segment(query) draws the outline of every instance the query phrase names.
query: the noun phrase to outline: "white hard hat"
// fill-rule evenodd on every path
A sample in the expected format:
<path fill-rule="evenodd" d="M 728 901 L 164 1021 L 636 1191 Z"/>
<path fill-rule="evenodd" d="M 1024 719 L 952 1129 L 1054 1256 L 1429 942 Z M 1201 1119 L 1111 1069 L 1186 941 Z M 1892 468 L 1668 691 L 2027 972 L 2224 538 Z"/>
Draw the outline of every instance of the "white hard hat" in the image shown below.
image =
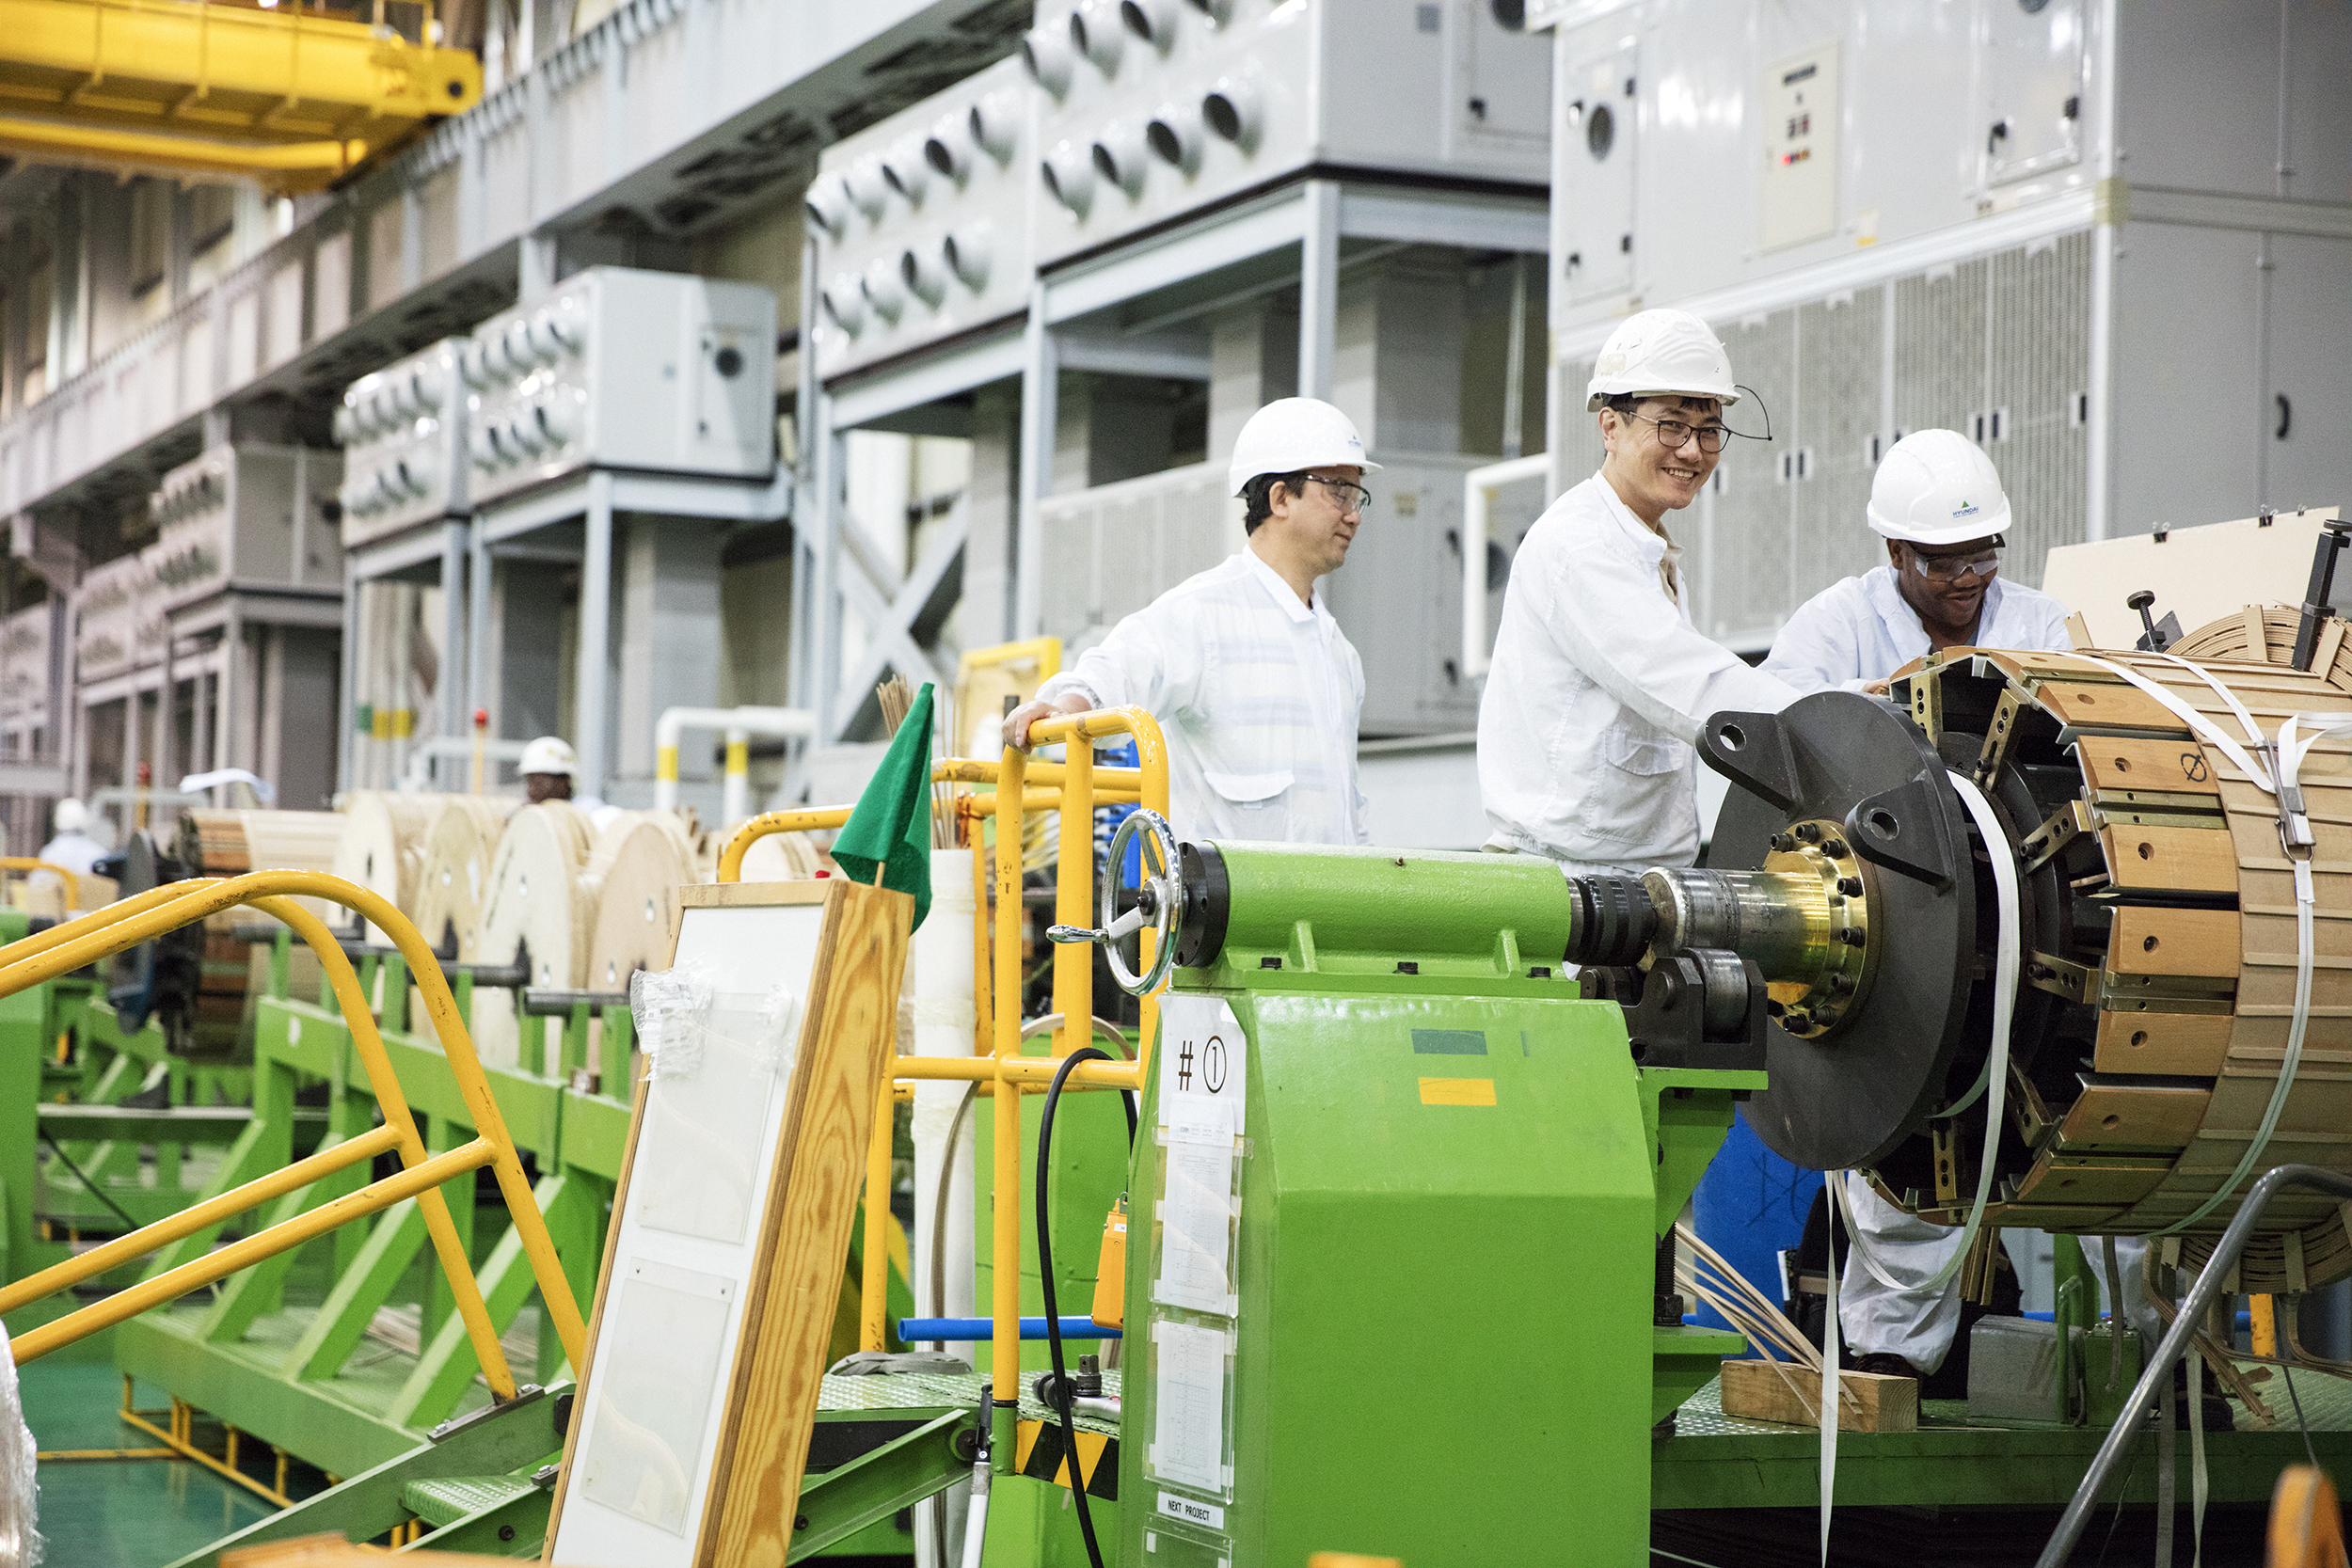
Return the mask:
<path fill-rule="evenodd" d="M 71 797 L 59 800 L 54 809 L 53 819 L 56 832 L 60 833 L 83 831 L 87 827 L 88 810 L 82 800 Z"/>
<path fill-rule="evenodd" d="M 2010 508 L 1996 469 L 1982 450 L 1956 431 L 1931 428 L 1907 436 L 1894 446 L 1877 469 L 1867 511 L 1868 525 L 1883 537 L 1929 546 L 1953 545 L 2001 533 L 2010 526 Z"/>
<path fill-rule="evenodd" d="M 1266 404 L 1249 418 L 1236 437 L 1229 471 L 1229 491 L 1238 496 L 1252 478 L 1267 474 L 1288 474 L 1313 467 L 1337 465 L 1354 465 L 1369 474 L 1381 467 L 1367 460 L 1359 435 L 1347 416 L 1330 404 L 1312 398 L 1292 397 Z"/>
<path fill-rule="evenodd" d="M 532 740 L 525 748 L 516 770 L 521 774 L 561 774 L 568 777 L 576 773 L 577 760 L 573 748 L 560 736 L 544 736 Z"/>
<path fill-rule="evenodd" d="M 1599 411 L 1609 396 L 1671 394 L 1712 398 L 1727 406 L 1739 401 L 1726 351 L 1713 331 L 1699 318 L 1680 309 L 1657 309 L 1641 311 L 1620 323 L 1604 343 L 1588 386 L 1587 412 Z"/>

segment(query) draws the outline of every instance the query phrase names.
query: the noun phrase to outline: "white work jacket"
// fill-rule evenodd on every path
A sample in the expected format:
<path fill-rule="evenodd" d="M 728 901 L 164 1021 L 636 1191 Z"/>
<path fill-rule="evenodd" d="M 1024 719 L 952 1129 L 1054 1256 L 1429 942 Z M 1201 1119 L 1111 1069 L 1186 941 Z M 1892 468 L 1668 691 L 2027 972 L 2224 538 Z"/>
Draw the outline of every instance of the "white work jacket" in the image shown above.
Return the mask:
<path fill-rule="evenodd" d="M 1141 706 L 1159 721 L 1168 747 L 1171 823 L 1180 837 L 1353 845 L 1367 842 L 1364 798 L 1358 787 L 1357 736 L 1365 688 L 1360 658 L 1316 593 L 1311 607 L 1248 547 L 1190 578 L 1120 623 L 1105 640 L 1040 690 L 1049 700 L 1075 690 L 1097 707 Z"/>
<path fill-rule="evenodd" d="M 1635 869 L 1691 864 L 1699 845 L 1693 742 L 1706 717 L 1719 711 L 1778 712 L 1798 693 L 1698 633 L 1660 578 L 1669 542 L 1637 518 L 1597 472 L 1555 500 L 1526 536 L 1514 561 L 1479 718 L 1478 760 L 1483 807 L 1497 834 L 1490 847 L 1515 848 L 1585 867 Z"/>
<path fill-rule="evenodd" d="M 1837 687 L 1851 690 L 1882 679 L 1930 651 L 1930 640 L 1916 611 L 1901 596 L 1893 565 L 1883 565 L 1863 576 L 1842 579 L 1798 608 L 1782 628 L 1761 668 L 1804 692 Z M 2068 611 L 2058 598 L 1996 576 L 1987 585 L 1974 642 L 1982 647 L 2027 651 L 2066 650 L 2073 645 L 2066 627 Z"/>

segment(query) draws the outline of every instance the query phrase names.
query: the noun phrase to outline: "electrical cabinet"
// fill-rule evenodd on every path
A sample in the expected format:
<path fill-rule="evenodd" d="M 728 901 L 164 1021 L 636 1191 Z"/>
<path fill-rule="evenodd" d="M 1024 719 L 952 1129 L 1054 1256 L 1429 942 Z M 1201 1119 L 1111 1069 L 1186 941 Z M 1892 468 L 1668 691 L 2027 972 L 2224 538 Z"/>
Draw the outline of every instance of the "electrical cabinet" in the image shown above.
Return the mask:
<path fill-rule="evenodd" d="M 298 587 L 342 591 L 344 550 L 329 515 L 343 472 L 341 453 L 306 448 L 239 444 L 214 448 L 166 475 L 150 502 L 160 536 L 140 553 L 154 581 L 153 597 L 157 613 L 179 610 L 229 589 Z"/>
<path fill-rule="evenodd" d="M 469 497 L 476 505 L 595 467 L 757 479 L 773 471 L 775 300 L 764 287 L 676 274 L 598 266 L 564 279 L 545 301 L 509 310 L 479 327 L 458 355 L 458 372 L 468 389 Z"/>
<path fill-rule="evenodd" d="M 1038 91 L 1036 251 L 1046 265 L 1313 168 L 1364 169 L 1528 183 L 1546 179 L 1548 47 L 1517 24 L 1513 8 L 1473 0 L 1375 6 L 1317 0 L 1046 0 L 1022 47 L 1023 60 Z"/>
<path fill-rule="evenodd" d="M 1564 59 L 1554 99 L 1552 244 L 1558 299 L 1566 302 L 1629 293 L 1633 288 L 1635 235 L 1635 154 L 1638 138 L 1638 44 L 1612 43 L 1597 54 Z M 1573 46 L 1564 36 L 1563 52 Z"/>
<path fill-rule="evenodd" d="M 90 569 L 73 592 L 75 678 L 84 685 L 126 673 L 135 665 L 160 657 L 165 626 L 151 562 L 144 552 L 135 552 Z"/>
<path fill-rule="evenodd" d="M 1009 58 L 826 150 L 805 205 L 818 266 L 818 318 L 813 325 L 819 374 L 828 378 L 1024 310 L 1031 278 L 1029 210 L 1037 185 L 1033 150 L 1037 96 L 1021 62 Z"/>
<path fill-rule="evenodd" d="M 453 337 L 351 384 L 335 414 L 334 434 L 344 449 L 345 476 L 340 495 L 343 543 L 348 548 L 468 510 L 469 467 L 467 436 L 467 390 L 458 374 L 458 358 L 468 341 Z"/>

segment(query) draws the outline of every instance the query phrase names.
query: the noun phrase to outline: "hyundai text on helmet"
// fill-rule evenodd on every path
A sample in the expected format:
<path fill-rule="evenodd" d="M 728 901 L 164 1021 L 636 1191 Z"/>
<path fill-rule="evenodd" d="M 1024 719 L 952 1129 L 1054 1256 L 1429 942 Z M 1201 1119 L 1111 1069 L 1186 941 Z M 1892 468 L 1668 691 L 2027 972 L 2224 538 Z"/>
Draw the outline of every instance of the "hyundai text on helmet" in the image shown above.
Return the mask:
<path fill-rule="evenodd" d="M 1368 460 L 1358 432 L 1349 418 L 1336 406 L 1317 399 L 1295 397 L 1270 402 L 1251 416 L 1236 437 L 1229 469 L 1229 493 L 1239 497 L 1252 479 L 1264 475 L 1281 475 L 1327 466 L 1352 466 L 1369 474 L 1382 467 Z"/>
<path fill-rule="evenodd" d="M 1713 331 L 1698 318 L 1680 309 L 1658 309 L 1640 311 L 1620 324 L 1603 344 L 1588 387 L 1587 412 L 1599 412 L 1611 397 L 1625 396 L 1675 395 L 1713 399 L 1725 407 L 1739 401 L 1726 351 Z"/>
<path fill-rule="evenodd" d="M 1866 516 L 1872 530 L 1888 539 L 1933 547 L 1957 545 L 2003 533 L 2010 527 L 2010 512 L 1999 476 L 1986 452 L 1958 432 L 1931 428 L 1907 436 L 1890 450 L 1875 474 Z"/>

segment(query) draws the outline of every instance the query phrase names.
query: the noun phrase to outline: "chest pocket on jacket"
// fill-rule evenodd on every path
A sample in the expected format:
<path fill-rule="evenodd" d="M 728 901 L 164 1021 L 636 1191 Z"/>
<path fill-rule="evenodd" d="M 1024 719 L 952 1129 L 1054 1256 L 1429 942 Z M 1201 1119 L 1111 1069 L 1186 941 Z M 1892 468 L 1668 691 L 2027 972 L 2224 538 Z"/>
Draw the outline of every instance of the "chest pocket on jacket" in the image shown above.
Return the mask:
<path fill-rule="evenodd" d="M 1691 749 L 1683 742 L 1654 728 L 1645 721 L 1621 721 L 1605 729 L 1600 738 L 1601 760 L 1611 768 L 1635 775 L 1651 776 L 1678 772 L 1692 755 Z"/>
<path fill-rule="evenodd" d="M 1203 769 L 1203 777 L 1224 804 L 1226 816 L 1235 824 L 1239 836 L 1259 841 L 1285 841 L 1288 837 L 1288 793 L 1295 779 L 1291 770 L 1244 774 Z"/>

